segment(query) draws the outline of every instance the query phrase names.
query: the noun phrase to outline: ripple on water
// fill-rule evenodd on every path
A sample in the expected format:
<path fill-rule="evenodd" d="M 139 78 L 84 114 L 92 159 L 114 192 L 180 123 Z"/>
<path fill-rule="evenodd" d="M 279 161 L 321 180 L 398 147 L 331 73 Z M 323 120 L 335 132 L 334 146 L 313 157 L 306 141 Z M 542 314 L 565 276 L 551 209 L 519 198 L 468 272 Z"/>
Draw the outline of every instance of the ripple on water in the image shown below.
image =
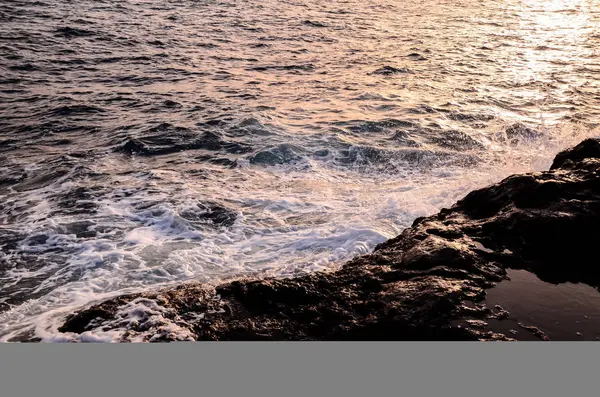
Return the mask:
<path fill-rule="evenodd" d="M 542 1 L 484 0 L 476 3 L 382 0 L 368 7 L 357 0 L 295 3 L 266 0 L 203 2 L 184 0 L 171 4 L 156 0 L 132 2 L 81 0 L 75 8 L 69 0 L 57 0 L 50 3 L 14 1 L 2 5 L 0 32 L 0 263 L 0 341 L 21 334 L 56 340 L 55 320 L 64 312 L 106 296 L 192 280 L 214 282 L 245 275 L 289 275 L 332 268 L 397 234 L 419 216 L 428 215 L 460 199 L 465 193 L 514 173 L 547 168 L 557 151 L 597 132 L 599 114 L 597 56 L 599 9 L 593 2 Z"/>

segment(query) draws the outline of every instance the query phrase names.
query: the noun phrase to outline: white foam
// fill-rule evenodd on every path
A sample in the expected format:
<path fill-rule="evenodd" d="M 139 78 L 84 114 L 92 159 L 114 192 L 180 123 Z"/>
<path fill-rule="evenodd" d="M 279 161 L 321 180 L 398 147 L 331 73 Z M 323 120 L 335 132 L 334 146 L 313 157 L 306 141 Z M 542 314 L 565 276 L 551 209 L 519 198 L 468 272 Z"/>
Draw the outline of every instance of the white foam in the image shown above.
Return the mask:
<path fill-rule="evenodd" d="M 545 139 L 511 146 L 489 139 L 479 139 L 487 145 L 482 162 L 474 167 L 450 167 L 427 169 L 400 168 L 389 174 L 342 167 L 332 162 L 309 159 L 310 167 L 297 167 L 293 164 L 275 167 L 246 166 L 193 179 L 187 171 L 206 166 L 191 163 L 188 168 L 146 171 L 148 164 L 141 162 L 122 163 L 115 154 L 94 165 L 94 171 L 108 173 L 114 166 L 140 172 L 115 176 L 115 186 L 107 187 L 98 202 L 98 212 L 83 218 L 93 224 L 92 229 L 99 231 L 96 237 L 77 238 L 74 234 L 60 233 L 60 225 L 80 219 L 67 214 L 48 216 L 52 211 L 49 195 L 57 193 L 43 190 L 23 193 L 38 203 L 36 208 L 14 226 L 27 235 L 42 232 L 49 236 L 45 243 L 22 244 L 19 252 L 48 262 L 45 266 L 32 270 L 16 267 L 6 272 L 2 285 L 43 278 L 31 292 L 42 294 L 0 315 L 0 340 L 6 341 L 29 329 L 45 341 L 71 341 L 94 342 L 118 341 L 131 324 L 127 323 L 111 331 L 96 330 L 78 335 L 62 335 L 57 330 L 68 313 L 93 302 L 120 294 L 143 291 L 192 280 L 215 284 L 242 275 L 265 276 L 291 276 L 302 272 L 332 269 L 354 256 L 368 253 L 378 244 L 397 234 L 417 217 L 431 214 L 454 203 L 469 191 L 496 182 L 513 173 L 546 169 L 557 152 L 595 133 L 555 129 L 547 131 Z M 230 227 L 197 226 L 181 217 L 181 213 L 206 201 L 218 202 L 238 215 Z M 138 301 L 119 316 L 124 321 L 138 321 L 142 315 L 158 324 L 162 334 L 175 335 L 183 340 L 191 338 L 189 333 L 147 302 Z M 161 336 L 139 334 L 136 341 Z M 65 183 L 58 188 L 67 191 L 74 187 Z M 8 261 L 18 260 L 12 253 Z"/>

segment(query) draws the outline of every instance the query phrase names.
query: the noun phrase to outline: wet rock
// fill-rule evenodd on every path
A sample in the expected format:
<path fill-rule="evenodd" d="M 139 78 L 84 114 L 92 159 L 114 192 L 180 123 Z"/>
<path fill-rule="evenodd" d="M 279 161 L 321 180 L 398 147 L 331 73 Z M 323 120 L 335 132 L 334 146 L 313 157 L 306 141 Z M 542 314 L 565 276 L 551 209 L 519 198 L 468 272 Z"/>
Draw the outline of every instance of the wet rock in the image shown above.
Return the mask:
<path fill-rule="evenodd" d="M 596 159 L 600 157 L 600 139 L 587 139 L 571 149 L 560 153 L 556 156 L 550 169 L 551 170 L 562 168 L 570 169 L 578 163 L 586 159 Z"/>
<path fill-rule="evenodd" d="M 506 277 L 506 268 L 525 269 L 550 282 L 582 282 L 600 288 L 600 270 L 593 260 L 600 235 L 600 142 L 592 139 L 558 155 L 552 170 L 510 177 L 492 186 L 472 192 L 453 206 L 432 216 L 419 218 L 400 235 L 377 246 L 373 253 L 355 258 L 336 271 L 312 274 L 286 279 L 240 280 L 214 287 L 190 284 L 158 292 L 115 298 L 73 314 L 60 329 L 75 334 L 100 328 L 105 330 L 126 327 L 122 340 L 127 341 L 135 337 L 150 341 L 178 340 L 183 335 L 198 340 L 512 340 L 521 334 L 511 331 L 511 337 L 487 330 L 484 319 L 505 319 L 509 313 L 497 305 L 494 312 L 481 304 L 487 290 Z M 139 298 L 156 302 L 163 316 L 161 322 L 123 325 L 123 308 Z M 543 340 L 549 340 L 547 335 L 533 324 L 518 325 Z M 164 321 L 170 321 L 183 331 L 179 336 L 164 332 Z"/>
<path fill-rule="evenodd" d="M 508 318 L 510 314 L 507 310 L 503 309 L 502 306 L 496 304 L 494 308 L 498 311 L 494 314 L 494 318 L 498 319 L 499 320 L 503 320 Z"/>
<path fill-rule="evenodd" d="M 520 322 L 518 324 L 520 327 L 529 331 L 533 334 L 539 338 L 544 341 L 550 341 L 550 339 L 545 332 L 534 326 L 524 324 Z"/>
<path fill-rule="evenodd" d="M 488 325 L 488 323 L 484 321 L 480 320 L 468 320 L 466 321 L 471 327 L 476 328 L 480 328 L 482 329 Z"/>

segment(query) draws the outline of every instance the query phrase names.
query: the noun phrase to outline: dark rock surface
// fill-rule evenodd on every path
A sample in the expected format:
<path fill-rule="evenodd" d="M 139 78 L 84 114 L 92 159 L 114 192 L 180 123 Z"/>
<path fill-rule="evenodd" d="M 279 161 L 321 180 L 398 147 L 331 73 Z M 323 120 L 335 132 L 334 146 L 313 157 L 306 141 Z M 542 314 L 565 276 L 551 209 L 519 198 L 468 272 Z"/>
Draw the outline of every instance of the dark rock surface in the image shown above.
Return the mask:
<path fill-rule="evenodd" d="M 596 244 L 600 238 L 600 140 L 588 139 L 577 146 L 558 155 L 550 171 L 512 176 L 495 185 L 472 192 L 449 209 L 442 209 L 437 215 L 418 219 L 399 236 L 379 245 L 373 253 L 354 259 L 335 272 L 311 274 L 291 279 L 241 280 L 222 285 L 214 289 L 195 284 L 182 285 L 173 289 L 140 295 L 124 296 L 101 303 L 70 316 L 61 328 L 61 332 L 81 333 L 92 330 L 124 329 L 123 341 L 138 340 L 162 341 L 182 339 L 211 340 L 510 340 L 520 333 L 507 336 L 486 330 L 486 319 L 502 320 L 509 314 L 499 306 L 488 308 L 481 303 L 488 289 L 504 279 L 508 268 L 528 270 L 547 282 L 582 282 L 598 288 L 600 284 L 600 268 L 596 262 Z M 131 322 L 124 307 L 133 303 L 154 304 L 154 312 L 161 313 L 161 321 L 142 316 Z M 175 332 L 164 323 L 176 324 L 179 331 Z M 534 325 L 523 325 L 523 329 L 534 329 Z M 548 339 L 541 330 L 540 339 Z"/>

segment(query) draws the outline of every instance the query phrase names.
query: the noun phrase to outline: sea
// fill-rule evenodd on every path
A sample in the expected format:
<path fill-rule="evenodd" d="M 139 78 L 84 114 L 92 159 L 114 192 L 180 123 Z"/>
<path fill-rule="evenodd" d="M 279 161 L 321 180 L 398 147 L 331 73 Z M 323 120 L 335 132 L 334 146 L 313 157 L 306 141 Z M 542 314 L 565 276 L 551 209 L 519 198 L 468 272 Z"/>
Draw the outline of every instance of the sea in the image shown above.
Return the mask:
<path fill-rule="evenodd" d="M 68 314 L 105 298 L 192 282 L 213 285 L 243 277 L 289 277 L 309 272 L 334 270 L 353 257 L 371 252 L 375 246 L 410 226 L 415 218 L 436 213 L 471 192 L 513 174 L 546 170 L 557 152 L 600 132 L 600 0 L 138 0 L 4 0 L 0 2 L 0 342 L 32 337 L 45 341 L 77 340 L 77 335 L 63 335 L 57 330 Z"/>

